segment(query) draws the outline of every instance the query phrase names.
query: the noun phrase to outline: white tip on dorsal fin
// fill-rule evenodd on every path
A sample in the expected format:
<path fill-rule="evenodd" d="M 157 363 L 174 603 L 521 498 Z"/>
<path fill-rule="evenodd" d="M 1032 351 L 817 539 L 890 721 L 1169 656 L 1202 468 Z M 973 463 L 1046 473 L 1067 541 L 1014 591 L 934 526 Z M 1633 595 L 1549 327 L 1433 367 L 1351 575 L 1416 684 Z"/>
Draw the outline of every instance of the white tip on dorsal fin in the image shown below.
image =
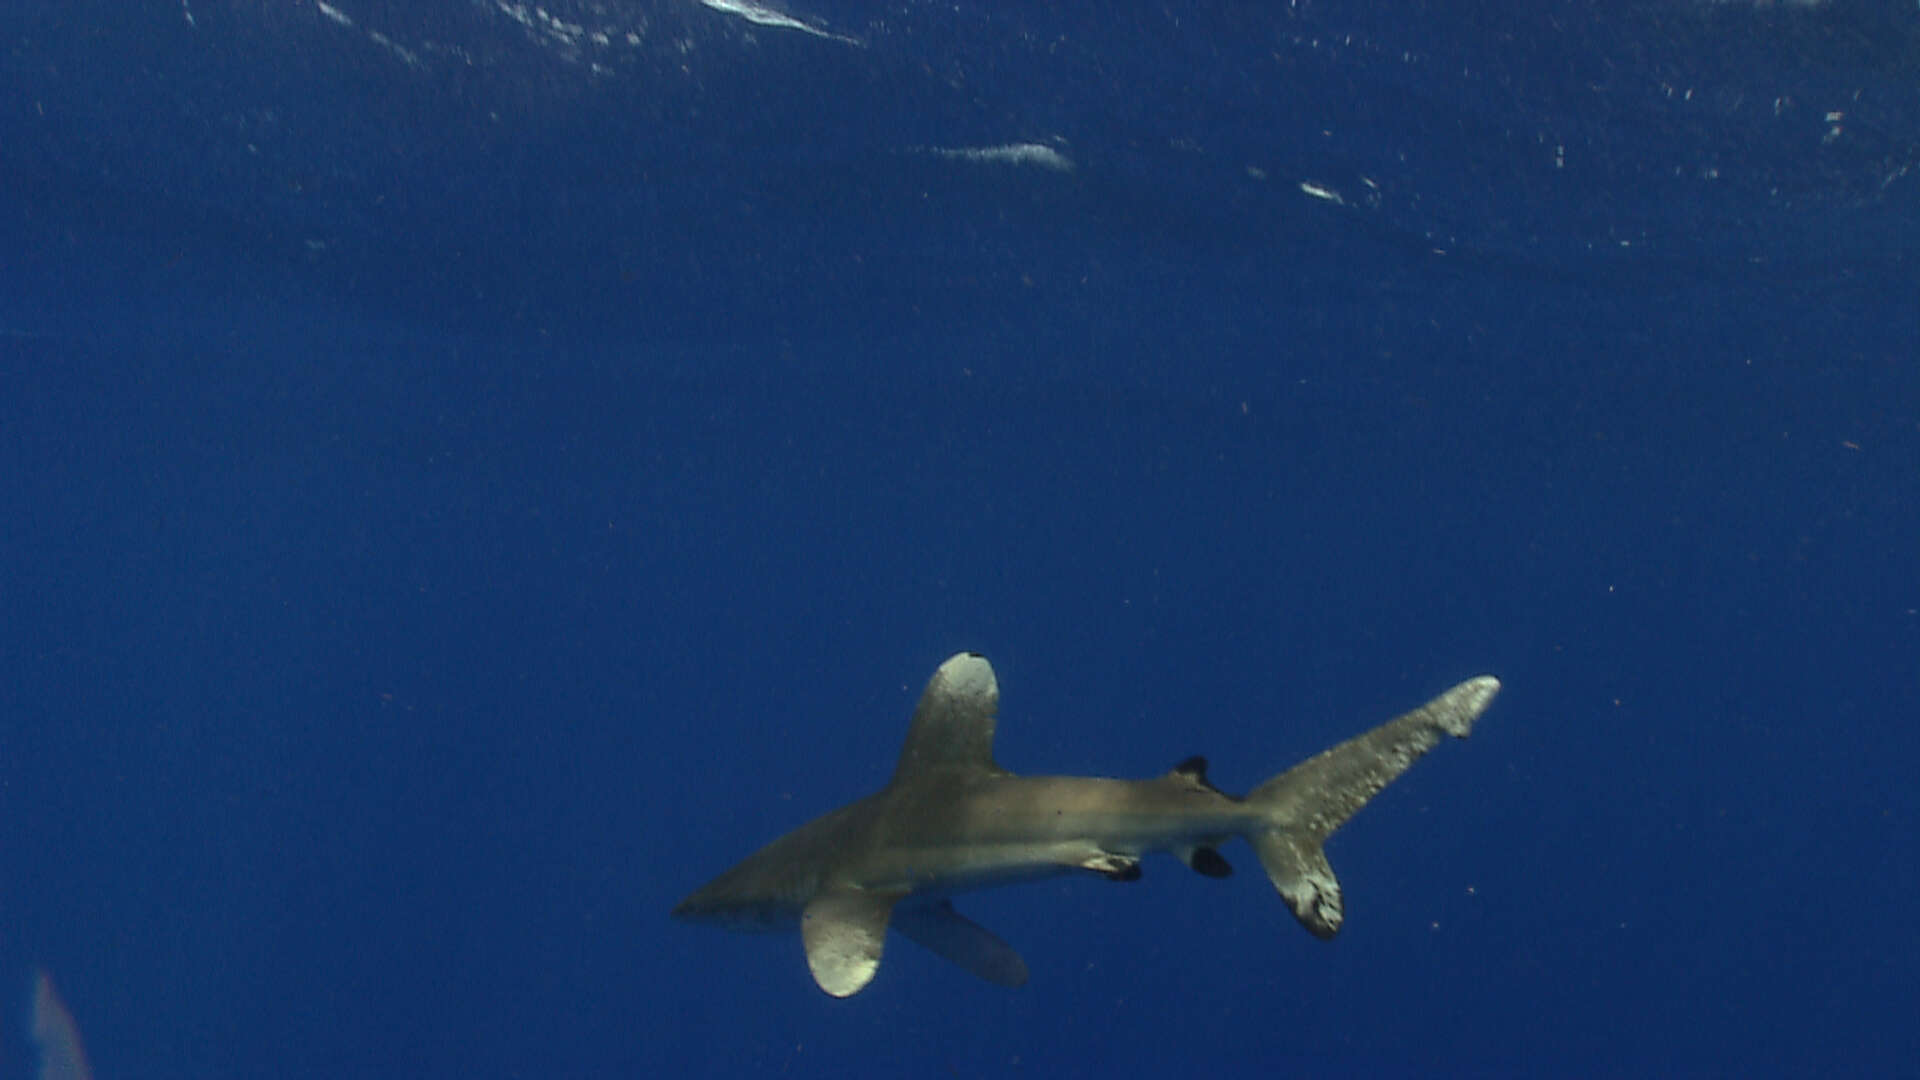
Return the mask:
<path fill-rule="evenodd" d="M 952 656 L 938 668 L 919 699 L 893 779 L 895 783 L 919 775 L 954 769 L 1001 772 L 991 759 L 998 699 L 997 681 L 992 668 L 984 656 L 969 652 Z"/>

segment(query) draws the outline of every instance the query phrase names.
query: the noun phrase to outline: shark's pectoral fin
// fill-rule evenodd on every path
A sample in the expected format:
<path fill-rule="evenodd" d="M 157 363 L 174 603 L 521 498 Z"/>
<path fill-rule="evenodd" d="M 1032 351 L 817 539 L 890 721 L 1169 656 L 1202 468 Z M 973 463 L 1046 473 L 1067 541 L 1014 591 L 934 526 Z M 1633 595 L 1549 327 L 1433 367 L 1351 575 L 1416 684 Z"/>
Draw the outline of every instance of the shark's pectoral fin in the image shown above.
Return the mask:
<path fill-rule="evenodd" d="M 880 964 L 890 915 L 898 895 L 844 889 L 821 893 L 805 906 L 801 921 L 802 938 L 810 969 L 818 985 L 832 996 L 844 998 L 858 992 L 872 980 Z"/>
<path fill-rule="evenodd" d="M 893 926 L 910 940 L 979 977 L 995 984 L 1011 987 L 1025 985 L 1029 971 L 1020 955 L 996 935 L 956 912 L 948 900 L 933 905 L 905 907 L 894 914 Z"/>

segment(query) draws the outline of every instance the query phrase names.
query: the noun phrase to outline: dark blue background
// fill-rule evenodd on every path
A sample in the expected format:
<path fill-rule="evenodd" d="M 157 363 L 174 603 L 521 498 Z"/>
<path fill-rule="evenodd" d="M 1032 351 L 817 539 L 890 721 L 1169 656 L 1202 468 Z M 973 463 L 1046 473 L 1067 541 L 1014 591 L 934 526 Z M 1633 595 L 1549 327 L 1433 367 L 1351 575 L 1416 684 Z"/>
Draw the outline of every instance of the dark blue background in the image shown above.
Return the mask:
<path fill-rule="evenodd" d="M 1317 1074 L 1901 1073 L 1914 1061 L 1920 644 L 1920 290 L 1920 14 L 1893 4 L 1226 4 L 1105 8 L 841 3 L 803 12 L 858 44 L 763 27 L 681 0 L 543 9 L 578 34 L 492 4 L 311 3 L 31 1 L 0 16 L 0 956 L 21 1019 L 34 966 L 50 970 L 82 1024 L 100 1077 L 821 1075 L 902 1070 L 1063 1075 L 1282 1068 Z M 1152 775 L 1199 751 L 1233 791 L 1483 670 L 1508 687 L 1470 743 L 1444 746 L 1332 841 L 1349 923 L 1331 945 L 1302 934 L 1249 859 L 1223 884 L 1160 860 L 1137 886 L 1071 878 L 965 898 L 963 908 L 1025 952 L 1034 980 L 1009 993 L 898 944 L 868 992 L 835 1002 L 812 987 L 797 940 L 730 936 L 666 920 L 675 900 L 776 833 L 882 783 L 925 677 L 957 649 L 987 652 L 1003 683 L 999 758 L 1016 771 Z M 1023 142 L 1056 147 L 1072 172 L 950 159 L 932 151 Z M 0 1071 L 31 1073 L 22 1024 L 7 1022 Z"/>

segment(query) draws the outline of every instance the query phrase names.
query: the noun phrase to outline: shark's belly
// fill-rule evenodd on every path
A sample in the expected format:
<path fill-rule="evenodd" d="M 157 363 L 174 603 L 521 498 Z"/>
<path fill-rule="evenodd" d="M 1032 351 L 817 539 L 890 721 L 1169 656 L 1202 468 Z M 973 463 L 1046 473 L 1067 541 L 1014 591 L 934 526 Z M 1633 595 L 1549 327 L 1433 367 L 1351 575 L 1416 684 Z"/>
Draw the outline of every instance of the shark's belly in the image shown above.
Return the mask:
<path fill-rule="evenodd" d="M 1244 805 L 1213 792 L 1182 791 L 1160 781 L 1125 781 L 1090 778 L 1010 778 L 973 792 L 888 833 L 870 854 L 858 877 L 906 892 L 946 894 L 1047 877 L 1074 870 L 1089 870 L 1113 875 L 1129 869 L 1145 854 L 1163 850 L 1180 851 L 1197 843 L 1211 844 L 1247 828 Z"/>
<path fill-rule="evenodd" d="M 943 896 L 1008 884 L 1037 880 L 1087 867 L 1113 854 L 1101 846 L 1082 839 L 1069 841 L 971 844 L 963 848 L 895 848 L 859 875 L 873 888 L 902 891 L 924 896 Z"/>

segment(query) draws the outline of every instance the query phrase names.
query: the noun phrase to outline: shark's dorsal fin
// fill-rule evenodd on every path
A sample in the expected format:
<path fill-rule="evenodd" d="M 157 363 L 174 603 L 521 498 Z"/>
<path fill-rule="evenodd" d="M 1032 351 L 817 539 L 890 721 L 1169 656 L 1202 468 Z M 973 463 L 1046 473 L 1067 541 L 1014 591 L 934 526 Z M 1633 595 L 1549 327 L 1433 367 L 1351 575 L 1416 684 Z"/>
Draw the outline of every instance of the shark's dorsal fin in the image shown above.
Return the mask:
<path fill-rule="evenodd" d="M 810 970 L 818 985 L 833 997 L 848 997 L 865 987 L 877 972 L 882 955 L 889 918 L 898 895 L 851 889 L 836 889 L 820 893 L 806 905 L 801 920 L 802 938 Z"/>
<path fill-rule="evenodd" d="M 916 707 L 893 779 L 894 783 L 948 770 L 1002 772 L 991 759 L 998 699 L 997 679 L 987 659 L 976 653 L 960 653 L 946 660 L 931 678 Z"/>

